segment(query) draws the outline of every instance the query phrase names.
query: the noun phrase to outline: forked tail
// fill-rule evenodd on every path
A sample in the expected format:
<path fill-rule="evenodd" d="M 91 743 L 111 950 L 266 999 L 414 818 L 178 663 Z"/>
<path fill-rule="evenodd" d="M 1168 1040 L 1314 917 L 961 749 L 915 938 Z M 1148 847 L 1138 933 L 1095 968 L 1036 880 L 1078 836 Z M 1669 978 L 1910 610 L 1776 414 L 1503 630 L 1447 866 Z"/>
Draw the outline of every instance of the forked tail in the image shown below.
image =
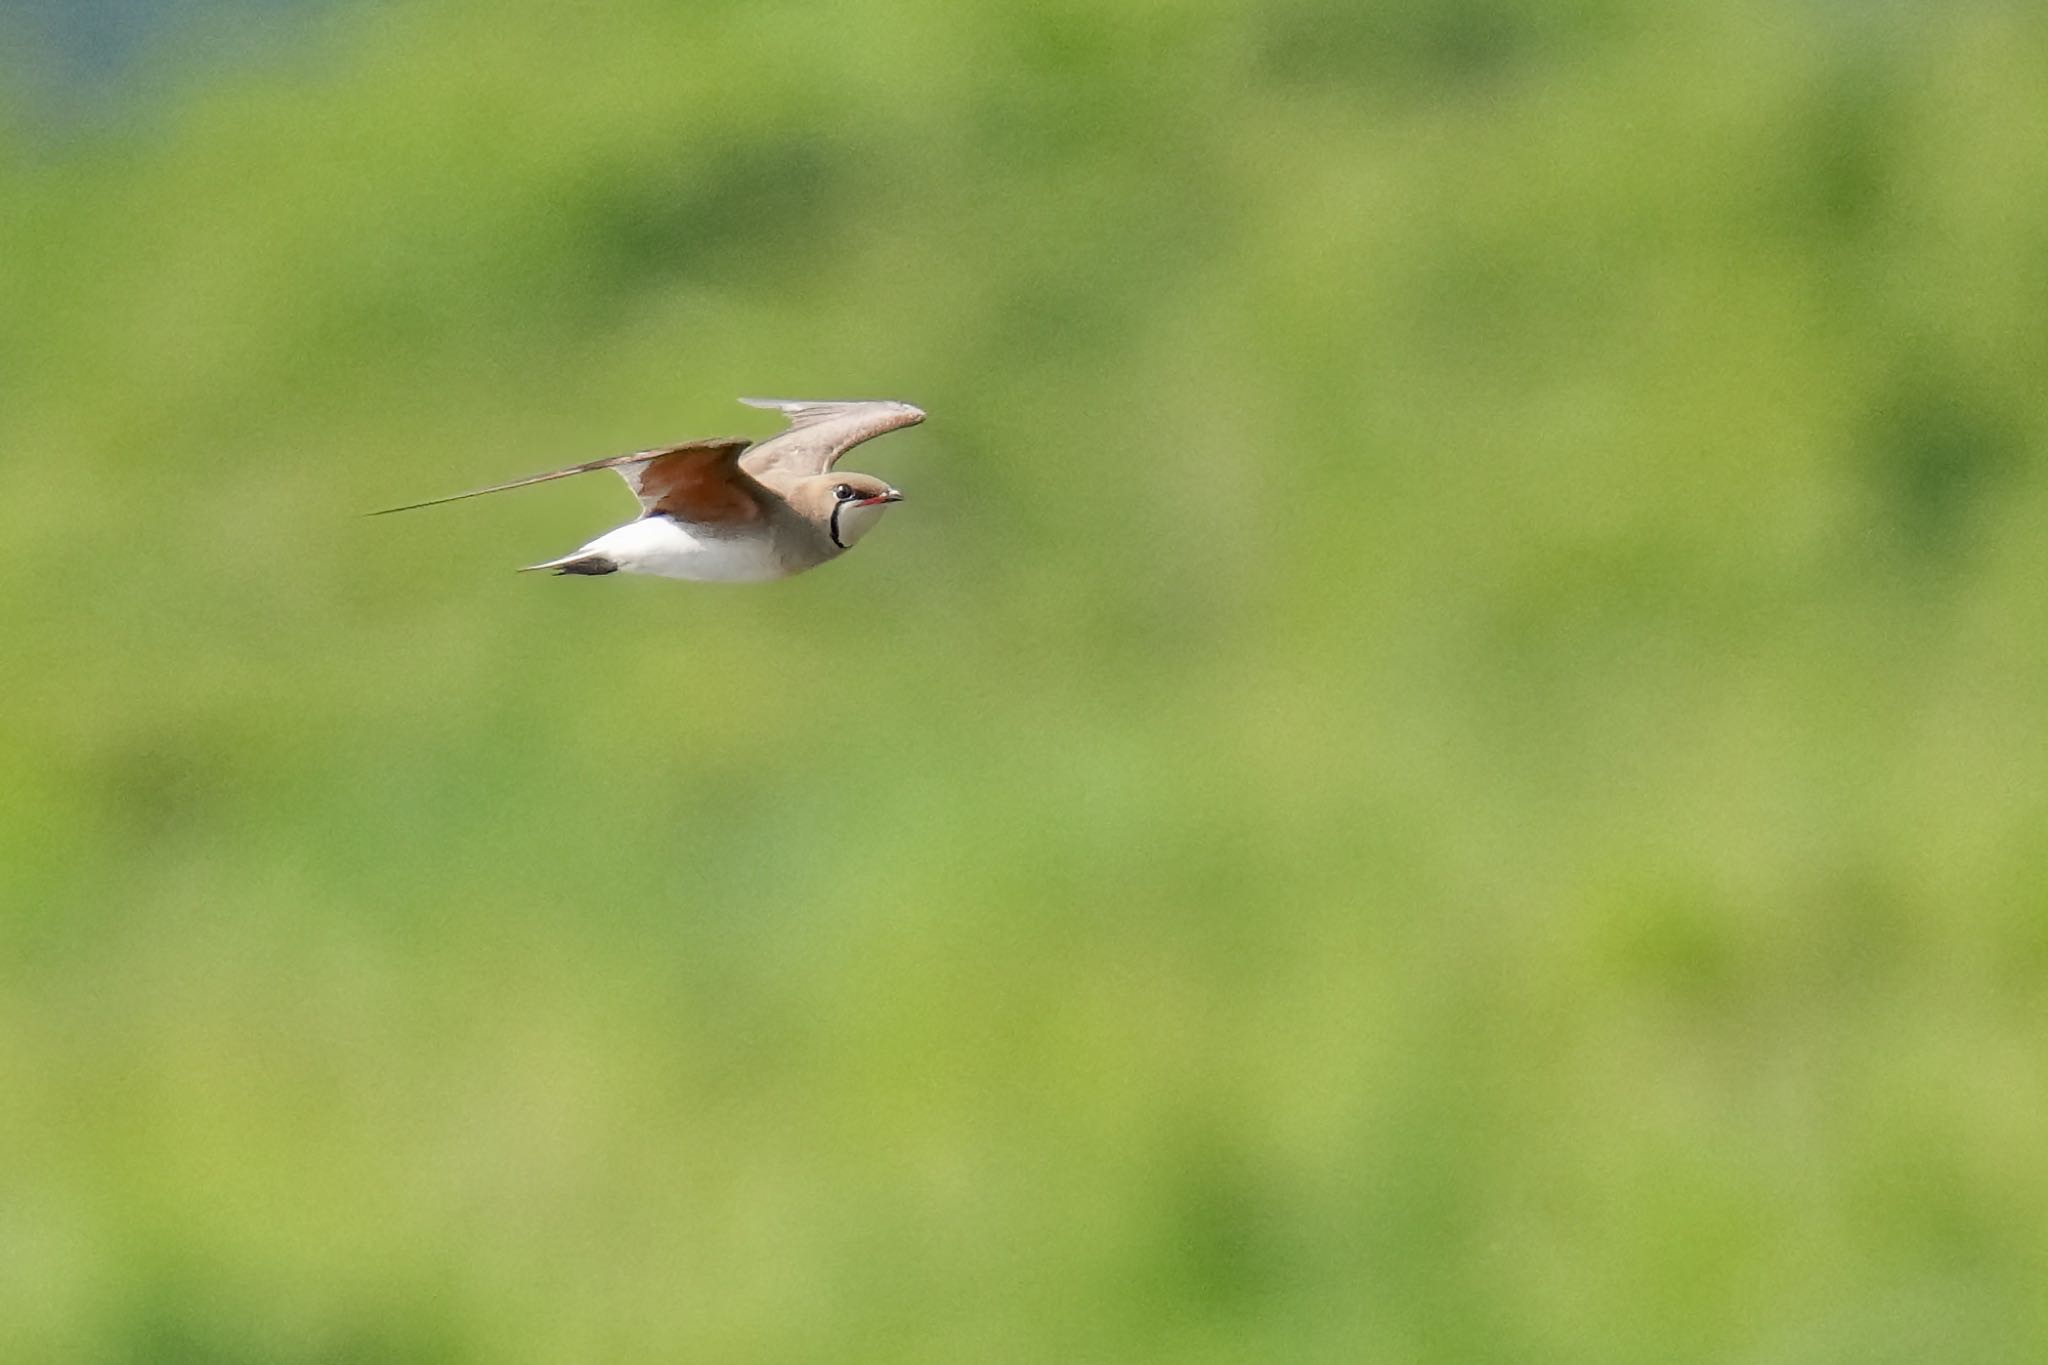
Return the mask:
<path fill-rule="evenodd" d="M 523 567 L 518 572 L 530 572 L 551 570 L 557 575 L 604 575 L 618 572 L 620 567 L 617 562 L 604 555 L 579 552 L 558 559 Z"/>

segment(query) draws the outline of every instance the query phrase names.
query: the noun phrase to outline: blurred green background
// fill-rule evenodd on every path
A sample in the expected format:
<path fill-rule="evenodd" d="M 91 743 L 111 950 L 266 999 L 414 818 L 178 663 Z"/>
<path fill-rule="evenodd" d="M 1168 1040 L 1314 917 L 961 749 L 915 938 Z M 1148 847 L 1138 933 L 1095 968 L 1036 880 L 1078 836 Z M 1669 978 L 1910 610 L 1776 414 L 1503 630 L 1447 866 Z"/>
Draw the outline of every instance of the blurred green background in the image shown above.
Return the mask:
<path fill-rule="evenodd" d="M 1420 0 L 958 0 L 110 6 L 0 16 L 0 1357 L 9 1362 L 1896 1362 L 2048 1360 L 2048 482 L 2048 17 L 2034 4 Z M 932 419 L 855 457 L 912 499 L 844 562 L 768 588 L 515 576 L 631 510 L 606 476 L 382 520 L 364 510 L 687 436 L 775 429 L 740 394 L 905 398 Z"/>

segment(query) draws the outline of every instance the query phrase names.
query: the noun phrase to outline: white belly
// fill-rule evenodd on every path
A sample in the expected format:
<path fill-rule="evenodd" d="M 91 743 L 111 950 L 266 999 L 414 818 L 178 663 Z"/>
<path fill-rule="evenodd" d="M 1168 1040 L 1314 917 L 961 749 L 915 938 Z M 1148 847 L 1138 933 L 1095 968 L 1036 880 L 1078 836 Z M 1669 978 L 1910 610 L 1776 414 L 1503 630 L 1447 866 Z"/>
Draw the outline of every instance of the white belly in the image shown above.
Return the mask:
<path fill-rule="evenodd" d="M 670 517 L 654 516 L 630 522 L 590 542 L 577 553 L 603 554 L 619 565 L 620 571 L 700 581 L 760 581 L 785 577 L 789 571 L 773 552 L 769 536 L 764 533 L 730 537 L 699 533 Z"/>

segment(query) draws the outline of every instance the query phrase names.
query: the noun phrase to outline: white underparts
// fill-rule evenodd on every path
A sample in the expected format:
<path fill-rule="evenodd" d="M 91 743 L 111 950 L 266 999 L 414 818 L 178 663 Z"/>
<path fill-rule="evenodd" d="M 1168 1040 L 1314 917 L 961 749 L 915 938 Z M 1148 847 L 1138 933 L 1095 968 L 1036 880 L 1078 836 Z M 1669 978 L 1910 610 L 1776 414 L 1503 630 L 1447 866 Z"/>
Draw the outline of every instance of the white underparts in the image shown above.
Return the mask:
<path fill-rule="evenodd" d="M 591 541 L 572 556 L 601 555 L 616 563 L 621 571 L 697 581 L 763 581 L 786 576 L 789 570 L 774 553 L 769 536 L 762 530 L 731 536 L 718 536 L 694 530 L 668 516 L 655 515 L 630 522 Z"/>

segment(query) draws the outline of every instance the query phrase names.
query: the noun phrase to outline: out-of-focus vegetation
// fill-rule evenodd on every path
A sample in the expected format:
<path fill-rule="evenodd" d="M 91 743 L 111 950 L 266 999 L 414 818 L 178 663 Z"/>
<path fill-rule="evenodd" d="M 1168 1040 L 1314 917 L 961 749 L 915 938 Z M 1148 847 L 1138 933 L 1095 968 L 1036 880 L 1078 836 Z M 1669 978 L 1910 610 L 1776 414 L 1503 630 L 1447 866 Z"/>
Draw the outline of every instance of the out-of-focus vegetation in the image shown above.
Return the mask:
<path fill-rule="evenodd" d="M 433 0 L 302 12 L 287 33 L 195 31 L 143 61 L 151 95 L 84 126 L 42 117 L 22 39 L 0 149 L 0 1356 L 11 1362 L 1914 1361 L 2048 1358 L 2048 724 L 2048 404 L 2048 23 L 2034 5 L 1361 0 L 600 4 Z M 912 498 L 845 562 L 770 588 L 516 577 L 631 508 L 603 476 L 387 520 L 362 510 L 689 435 L 773 429 L 735 394 L 916 400 L 932 420 L 857 454 Z"/>

